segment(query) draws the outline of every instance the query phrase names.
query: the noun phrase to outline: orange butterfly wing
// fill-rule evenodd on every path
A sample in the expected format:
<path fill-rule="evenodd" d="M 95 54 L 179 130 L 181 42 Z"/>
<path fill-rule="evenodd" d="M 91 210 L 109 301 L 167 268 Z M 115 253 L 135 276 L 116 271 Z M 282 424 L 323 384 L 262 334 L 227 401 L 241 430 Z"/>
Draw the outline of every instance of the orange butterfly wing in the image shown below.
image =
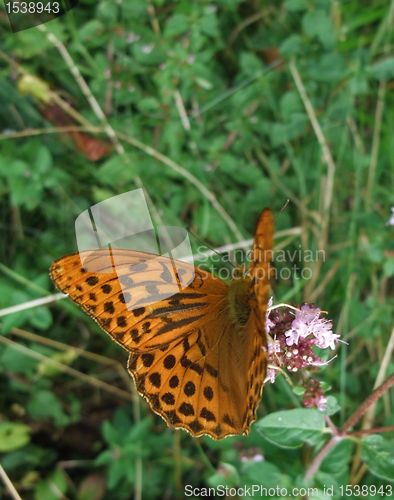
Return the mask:
<path fill-rule="evenodd" d="M 250 303 L 252 312 L 244 329 L 235 323 L 229 312 L 229 287 L 220 279 L 205 271 L 182 262 L 145 252 L 122 249 L 109 250 L 105 248 L 100 250 L 72 254 L 59 259 L 52 264 L 50 275 L 58 287 L 78 304 L 118 343 L 130 352 L 128 367 L 140 394 L 146 398 L 153 410 L 164 418 L 169 425 L 187 430 L 194 436 L 207 434 L 216 439 L 235 434 L 248 433 L 251 421 L 254 421 L 266 370 L 266 337 L 264 331 L 265 314 L 268 300 L 268 278 L 254 283 L 257 270 L 268 268 L 256 258 L 251 268 Z M 272 245 L 272 219 L 268 210 L 260 217 L 253 250 L 255 256 L 258 246 Z M 89 270 L 82 267 L 81 260 Z"/>
<path fill-rule="evenodd" d="M 265 329 L 266 314 L 268 305 L 270 286 L 270 276 L 272 271 L 271 264 L 273 256 L 272 254 L 273 240 L 273 226 L 272 213 L 269 209 L 265 209 L 260 216 L 257 226 L 251 254 L 250 279 L 251 277 L 250 292 L 250 303 L 253 314 L 252 315 L 255 324 L 249 327 L 254 328 L 252 353 L 250 357 L 250 364 L 247 376 L 248 384 L 248 412 L 247 419 L 248 427 L 256 418 L 257 406 L 261 399 L 264 380 L 266 376 L 268 352 L 267 337 Z"/>

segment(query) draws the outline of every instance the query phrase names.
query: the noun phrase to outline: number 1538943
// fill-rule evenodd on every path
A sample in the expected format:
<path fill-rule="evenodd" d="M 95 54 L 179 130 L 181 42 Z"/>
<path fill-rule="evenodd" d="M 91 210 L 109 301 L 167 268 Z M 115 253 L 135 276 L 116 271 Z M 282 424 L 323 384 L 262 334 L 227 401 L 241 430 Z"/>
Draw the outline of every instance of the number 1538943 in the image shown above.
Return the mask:
<path fill-rule="evenodd" d="M 34 14 L 38 13 L 39 14 L 46 12 L 47 13 L 56 14 L 60 13 L 59 2 L 48 2 L 44 4 L 43 2 L 10 2 L 6 3 L 7 13 L 19 14 L 17 13 L 25 14 L 27 13 Z"/>

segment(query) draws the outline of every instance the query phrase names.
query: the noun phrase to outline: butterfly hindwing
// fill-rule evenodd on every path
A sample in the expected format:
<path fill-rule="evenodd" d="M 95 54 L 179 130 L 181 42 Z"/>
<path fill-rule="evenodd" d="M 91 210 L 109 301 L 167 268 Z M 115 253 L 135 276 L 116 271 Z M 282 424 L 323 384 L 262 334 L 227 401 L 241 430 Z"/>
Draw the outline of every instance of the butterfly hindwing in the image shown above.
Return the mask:
<path fill-rule="evenodd" d="M 209 324 L 209 331 L 203 326 L 192 331 L 182 339 L 178 339 L 161 349 L 148 353 L 132 353 L 129 358 L 128 367 L 133 376 L 138 390 L 148 401 L 153 410 L 164 418 L 168 425 L 188 430 L 195 437 L 206 434 L 216 439 L 221 439 L 225 436 L 248 432 L 247 420 L 244 407 L 246 390 L 240 399 L 232 388 L 233 381 L 229 377 L 230 372 L 237 377 L 234 367 L 228 370 L 228 347 L 224 348 L 231 333 L 235 329 L 224 309 L 215 320 Z M 211 328 L 215 328 L 219 340 L 212 345 Z"/>

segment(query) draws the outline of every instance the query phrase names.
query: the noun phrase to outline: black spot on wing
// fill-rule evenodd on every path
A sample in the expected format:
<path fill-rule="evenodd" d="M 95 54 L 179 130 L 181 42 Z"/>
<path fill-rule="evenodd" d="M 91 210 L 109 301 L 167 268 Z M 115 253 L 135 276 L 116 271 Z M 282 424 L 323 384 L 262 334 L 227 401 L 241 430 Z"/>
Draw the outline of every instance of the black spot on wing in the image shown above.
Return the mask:
<path fill-rule="evenodd" d="M 205 407 L 201 409 L 200 416 L 202 418 L 203 418 L 208 421 L 212 421 L 215 422 L 216 420 L 216 418 L 214 414 Z"/>
<path fill-rule="evenodd" d="M 145 313 L 145 307 L 141 307 L 139 308 L 133 309 L 133 314 L 135 317 L 139 317 L 141 315 Z"/>
<path fill-rule="evenodd" d="M 110 302 L 108 302 L 104 303 L 104 311 L 112 315 L 113 313 L 114 315 L 115 309 L 112 301 Z"/>
<path fill-rule="evenodd" d="M 179 378 L 175 375 L 170 379 L 169 383 L 170 387 L 174 389 L 174 388 L 178 387 L 179 383 Z"/>
<path fill-rule="evenodd" d="M 170 369 L 171 369 L 175 366 L 176 360 L 176 359 L 173 355 L 169 354 L 164 360 L 164 367 L 169 370 Z"/>
<path fill-rule="evenodd" d="M 195 433 L 197 433 L 204 429 L 202 425 L 201 425 L 197 419 L 196 419 L 190 424 L 189 425 L 190 429 Z"/>
<path fill-rule="evenodd" d="M 175 410 L 171 410 L 171 411 L 164 412 L 167 417 L 169 421 L 172 425 L 178 424 L 182 422 L 180 418 L 178 417 L 176 412 Z"/>
<path fill-rule="evenodd" d="M 194 415 L 194 409 L 192 405 L 188 403 L 183 402 L 180 406 L 179 408 L 179 412 L 186 416 L 189 416 Z"/>

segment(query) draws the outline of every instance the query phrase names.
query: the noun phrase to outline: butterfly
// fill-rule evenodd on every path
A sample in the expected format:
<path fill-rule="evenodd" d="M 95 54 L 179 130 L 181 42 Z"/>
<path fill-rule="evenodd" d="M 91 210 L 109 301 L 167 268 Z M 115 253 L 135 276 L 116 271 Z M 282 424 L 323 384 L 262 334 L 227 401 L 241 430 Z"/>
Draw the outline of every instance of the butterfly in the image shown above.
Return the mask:
<path fill-rule="evenodd" d="M 169 426 L 186 429 L 194 438 L 206 434 L 217 441 L 229 435 L 248 434 L 251 423 L 256 420 L 257 407 L 261 399 L 263 385 L 266 375 L 268 354 L 265 321 L 268 302 L 273 227 L 272 212 L 266 208 L 259 218 L 251 252 L 251 263 L 248 275 L 243 266 L 236 267 L 230 285 L 203 269 L 160 255 L 134 250 L 104 247 L 100 249 L 67 255 L 55 261 L 51 266 L 50 275 L 56 286 L 82 308 L 115 341 L 129 352 L 128 369 L 134 380 L 138 392 L 147 400 L 153 411 L 162 417 Z"/>

